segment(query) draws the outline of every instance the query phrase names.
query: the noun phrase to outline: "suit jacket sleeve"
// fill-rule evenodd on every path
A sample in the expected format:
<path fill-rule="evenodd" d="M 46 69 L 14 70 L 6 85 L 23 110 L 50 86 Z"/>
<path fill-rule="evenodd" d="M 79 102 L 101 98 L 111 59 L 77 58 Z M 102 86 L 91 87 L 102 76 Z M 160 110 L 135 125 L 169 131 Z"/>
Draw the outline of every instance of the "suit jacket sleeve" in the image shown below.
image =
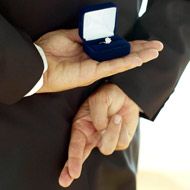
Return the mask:
<path fill-rule="evenodd" d="M 122 88 L 126 93 L 130 97 L 141 107 L 145 114 L 144 116 L 152 120 L 154 120 L 168 98 L 174 90 L 177 83 L 181 75 L 190 59 L 190 0 L 151 0 L 149 2 L 147 12 L 140 18 L 138 20 L 131 34 L 127 37 L 128 40 L 143 39 L 157 39 L 162 41 L 165 47 L 164 51 L 161 53 L 159 58 L 139 68 L 120 74 L 114 76 L 110 78 L 111 82 L 116 84 Z"/>
<path fill-rule="evenodd" d="M 33 86 L 37 83 L 41 76 L 43 72 L 43 62 L 41 57 L 37 50 L 28 36 L 19 30 L 14 27 L 0 14 L 0 103 L 11 104 L 15 103 L 21 99 L 25 94 L 31 90 Z"/>

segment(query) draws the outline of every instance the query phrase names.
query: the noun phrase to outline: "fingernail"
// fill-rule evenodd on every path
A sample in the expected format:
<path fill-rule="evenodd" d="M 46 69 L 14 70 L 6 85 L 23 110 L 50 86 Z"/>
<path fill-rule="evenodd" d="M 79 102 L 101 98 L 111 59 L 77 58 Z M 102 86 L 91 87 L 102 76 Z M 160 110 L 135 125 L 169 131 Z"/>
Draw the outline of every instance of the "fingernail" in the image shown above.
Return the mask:
<path fill-rule="evenodd" d="M 114 124 L 116 125 L 120 125 L 121 123 L 122 117 L 119 115 L 115 115 L 114 120 Z"/>

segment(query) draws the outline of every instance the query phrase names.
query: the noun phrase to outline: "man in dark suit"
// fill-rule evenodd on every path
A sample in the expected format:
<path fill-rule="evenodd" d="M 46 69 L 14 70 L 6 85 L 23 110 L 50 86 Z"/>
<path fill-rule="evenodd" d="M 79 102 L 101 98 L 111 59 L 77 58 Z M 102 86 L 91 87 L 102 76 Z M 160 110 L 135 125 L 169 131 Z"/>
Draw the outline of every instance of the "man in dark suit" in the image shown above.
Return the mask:
<path fill-rule="evenodd" d="M 145 116 L 153 120 L 174 89 L 174 88 L 190 57 L 189 23 L 190 17 L 188 13 L 190 6 L 190 2 L 185 0 L 150 1 L 147 12 L 142 18 L 138 19 L 138 12 L 141 1 L 113 1 L 118 5 L 119 13 L 119 34 L 129 40 L 138 39 L 159 39 L 165 43 L 165 51 L 155 63 L 151 62 L 142 67 L 98 81 L 86 87 L 71 89 L 75 87 L 84 86 L 101 78 L 109 76 L 108 72 L 102 76 L 101 74 L 82 83 L 70 85 L 70 81 L 66 80 L 60 91 L 60 86 L 52 90 L 55 85 L 49 86 L 46 79 L 50 76 L 48 72 L 52 69 L 54 70 L 55 54 L 47 56 L 47 61 L 51 60 L 44 78 L 44 85 L 38 92 L 46 92 L 59 91 L 55 93 L 36 94 L 27 98 L 23 98 L 39 80 L 43 72 L 42 58 L 33 44 L 41 45 L 47 55 L 50 50 L 45 49 L 46 44 L 51 44 L 51 37 L 40 41 L 39 37 L 48 32 L 62 28 L 66 29 L 77 28 L 77 18 L 80 8 L 88 4 L 98 3 L 106 1 L 44 1 L 44 0 L 27 2 L 20 1 L 0 0 L 0 51 L 0 90 L 0 150 L 1 154 L 0 161 L 0 188 L 4 190 L 21 189 L 42 189 L 51 190 L 62 189 L 57 182 L 61 171 L 67 159 L 68 144 L 70 139 L 70 131 L 73 118 L 78 116 L 83 107 L 79 108 L 84 101 L 93 93 L 98 94 L 102 92 L 99 86 L 108 82 L 116 85 L 105 87 L 108 93 L 117 91 L 123 97 L 123 91 L 128 98 L 126 102 L 130 102 L 128 109 L 135 107 L 135 118 L 131 118 L 134 126 L 138 120 L 136 116 L 139 111 L 137 107 L 141 108 Z M 97 150 L 93 151 L 84 166 L 81 177 L 71 185 L 69 189 L 135 189 L 135 177 L 138 154 L 138 129 L 133 139 L 127 150 L 116 152 L 108 157 L 101 155 Z M 146 49 L 139 43 L 133 45 L 135 53 Z M 154 52 L 148 59 L 144 53 L 140 60 L 145 62 L 154 58 Z M 148 44 L 148 48 L 159 50 L 158 44 Z M 119 124 L 121 129 L 121 120 L 117 118 Z M 65 78 L 70 77 L 66 71 Z M 132 59 L 136 65 L 140 64 Z M 127 70 L 125 65 L 122 71 Z M 119 64 L 123 64 L 120 59 Z"/>

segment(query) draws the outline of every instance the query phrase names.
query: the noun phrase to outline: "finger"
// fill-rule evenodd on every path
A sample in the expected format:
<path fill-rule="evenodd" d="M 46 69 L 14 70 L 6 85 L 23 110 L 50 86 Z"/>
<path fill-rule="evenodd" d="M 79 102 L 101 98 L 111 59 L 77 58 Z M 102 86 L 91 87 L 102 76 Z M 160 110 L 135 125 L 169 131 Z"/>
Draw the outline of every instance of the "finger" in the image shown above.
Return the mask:
<path fill-rule="evenodd" d="M 109 155 L 113 153 L 116 148 L 119 137 L 121 126 L 122 121 L 122 117 L 119 115 L 115 115 L 110 119 L 110 123 L 109 123 L 108 127 L 103 134 L 102 137 L 101 141 L 98 147 L 99 147 L 100 152 L 105 155 Z"/>
<path fill-rule="evenodd" d="M 125 122 L 123 122 L 122 125 L 120 134 L 118 142 L 116 149 L 117 150 L 124 150 L 128 148 L 135 134 L 138 124 L 136 122 L 135 124 L 131 123 L 130 124 Z"/>
<path fill-rule="evenodd" d="M 138 44 L 142 44 L 148 42 L 147 40 L 134 40 L 128 43 Z"/>
<path fill-rule="evenodd" d="M 131 46 L 131 52 L 137 52 L 142 50 L 152 48 L 150 49 L 155 49 L 159 51 L 161 51 L 163 48 L 163 43 L 162 43 L 159 41 L 153 40 L 155 41 L 144 41 L 144 43 L 138 41 L 134 41 L 130 42 Z"/>
<path fill-rule="evenodd" d="M 108 113 L 109 101 L 107 95 L 102 93 L 95 93 L 97 94 L 93 95 L 89 98 L 89 102 L 90 112 L 91 118 L 94 126 L 98 131 L 102 130 L 106 128 L 108 124 Z"/>
<path fill-rule="evenodd" d="M 96 133 L 89 138 L 90 140 L 89 144 L 85 147 L 85 149 L 83 157 L 83 162 L 88 158 L 94 148 L 97 147 L 98 143 L 101 139 L 101 136 L 99 132 Z"/>
<path fill-rule="evenodd" d="M 68 161 L 68 168 L 70 176 L 75 179 L 79 178 L 79 177 L 81 174 L 83 160 L 83 156 L 86 143 L 86 138 L 84 134 L 81 131 L 74 128 L 73 128 L 70 142 L 69 146 Z"/>
<path fill-rule="evenodd" d="M 142 65 L 142 64 L 154 59 L 158 57 L 159 54 L 157 50 L 153 49 L 146 49 L 136 53 L 132 53 L 127 56 L 120 58 L 108 61 L 105 61 L 100 64 L 97 64 L 97 66 L 95 74 L 96 80 L 105 77 L 112 76 L 112 75 L 126 71 Z"/>
<path fill-rule="evenodd" d="M 117 150 L 123 150 L 127 149 L 130 143 L 130 140 L 128 132 L 128 126 L 125 121 L 124 123 L 123 121 L 122 125 L 119 138 L 118 143 L 116 149 Z"/>
<path fill-rule="evenodd" d="M 65 187 L 66 187 L 70 186 L 73 181 L 73 179 L 69 174 L 68 167 L 68 163 L 67 161 L 61 173 L 59 178 L 59 182 L 60 186 Z"/>
<path fill-rule="evenodd" d="M 63 187 L 69 187 L 73 181 L 74 180 L 70 175 L 70 173 L 68 167 L 68 161 L 67 161 L 63 169 L 59 178 L 59 184 Z M 98 142 L 100 139 L 100 135 L 97 133 L 91 137 L 91 141 L 90 141 L 91 143 L 90 144 L 86 146 L 83 156 L 82 163 L 82 165 L 89 156 L 92 151 L 96 146 Z"/>
<path fill-rule="evenodd" d="M 141 58 L 142 63 L 146 63 L 158 57 L 159 55 L 158 51 L 154 49 L 144 49 L 146 50 L 142 50 L 138 52 L 132 53 L 130 54 L 133 55 L 139 58 L 140 60 Z"/>
<path fill-rule="evenodd" d="M 146 49 L 138 52 L 132 53 L 124 57 L 119 58 L 107 61 L 101 62 L 101 64 L 98 62 L 90 59 L 85 61 L 81 63 L 80 68 L 80 74 L 83 78 L 85 82 L 81 85 L 85 86 L 91 84 L 96 81 L 100 79 L 124 72 L 133 68 L 138 67 L 145 63 L 149 61 L 157 58 L 159 54 L 157 50 L 155 49 Z"/>
<path fill-rule="evenodd" d="M 124 150 L 128 148 L 134 136 L 138 125 L 139 117 L 139 112 L 138 110 L 134 110 L 130 113 L 132 114 L 125 115 L 121 118 L 123 118 L 122 123 L 122 125 L 118 142 L 117 147 L 116 149 L 119 150 Z M 126 107 L 125 108 L 126 110 Z M 121 111 L 122 113 L 122 110 Z"/>

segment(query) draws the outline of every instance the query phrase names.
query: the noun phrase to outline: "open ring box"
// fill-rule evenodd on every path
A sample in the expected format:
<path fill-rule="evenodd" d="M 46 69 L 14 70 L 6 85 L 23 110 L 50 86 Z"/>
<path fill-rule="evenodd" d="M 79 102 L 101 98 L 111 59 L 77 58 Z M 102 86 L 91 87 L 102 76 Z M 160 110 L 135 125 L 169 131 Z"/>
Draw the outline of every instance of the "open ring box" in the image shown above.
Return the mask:
<path fill-rule="evenodd" d="M 100 62 L 128 55 L 130 52 L 130 45 L 127 41 L 116 34 L 117 12 L 117 6 L 113 3 L 104 3 L 106 4 L 101 4 L 90 6 L 85 7 L 81 10 L 80 14 L 79 25 L 79 34 L 81 38 L 82 40 L 83 38 L 83 46 L 84 50 L 88 55 L 91 58 Z"/>

